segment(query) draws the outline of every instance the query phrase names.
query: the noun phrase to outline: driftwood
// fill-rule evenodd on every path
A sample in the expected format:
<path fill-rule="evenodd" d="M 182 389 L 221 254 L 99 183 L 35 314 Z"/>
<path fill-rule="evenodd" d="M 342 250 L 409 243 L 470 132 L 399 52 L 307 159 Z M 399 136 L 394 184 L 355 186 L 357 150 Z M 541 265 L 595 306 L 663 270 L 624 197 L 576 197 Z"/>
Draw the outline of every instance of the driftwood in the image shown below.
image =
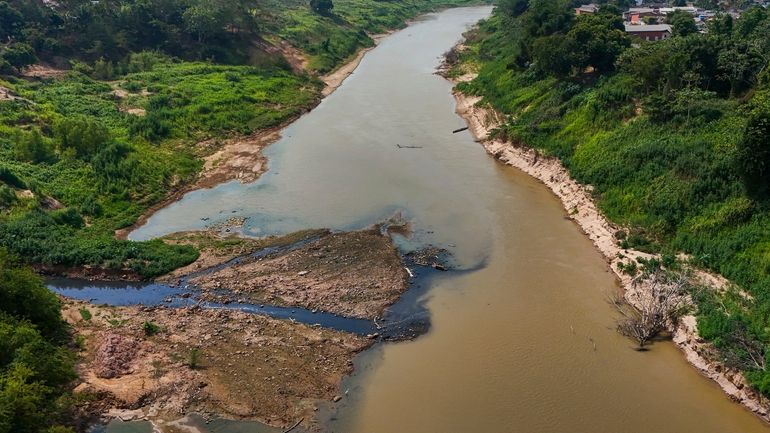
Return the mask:
<path fill-rule="evenodd" d="M 637 350 L 645 350 L 644 346 L 659 334 L 668 328 L 670 324 L 676 324 L 679 318 L 690 307 L 690 299 L 688 293 L 692 287 L 686 274 L 670 272 L 662 270 L 655 270 L 634 278 L 633 285 L 635 290 L 628 293 L 633 299 L 633 306 L 626 301 L 619 293 L 611 298 L 611 303 L 621 315 L 617 323 L 617 329 L 622 335 L 635 340 L 638 344 Z"/>
<path fill-rule="evenodd" d="M 469 127 L 467 126 L 465 127 L 461 127 L 463 128 L 456 129 L 452 131 L 453 134 L 464 131 L 469 129 Z"/>
<path fill-rule="evenodd" d="M 423 147 L 421 146 L 413 146 L 403 145 L 397 144 L 396 146 L 399 148 L 414 149 L 418 149 Z"/>
<path fill-rule="evenodd" d="M 300 423 L 304 420 L 304 416 L 303 418 L 301 418 L 293 425 L 288 429 L 283 432 L 284 433 L 288 433 L 292 431 L 297 427 L 301 424 Z"/>

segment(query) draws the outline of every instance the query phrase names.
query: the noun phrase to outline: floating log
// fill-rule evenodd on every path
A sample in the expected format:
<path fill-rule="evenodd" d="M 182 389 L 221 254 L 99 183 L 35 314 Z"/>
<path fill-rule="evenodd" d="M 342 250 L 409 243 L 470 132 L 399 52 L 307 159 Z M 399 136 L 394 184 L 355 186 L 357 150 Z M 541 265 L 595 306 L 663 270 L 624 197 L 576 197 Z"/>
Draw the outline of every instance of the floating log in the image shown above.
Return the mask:
<path fill-rule="evenodd" d="M 421 146 L 414 146 L 402 145 L 399 144 L 395 145 L 399 148 L 404 149 L 418 149 L 423 147 Z"/>
<path fill-rule="evenodd" d="M 453 134 L 456 133 L 464 131 L 469 129 L 469 127 L 467 126 L 465 127 L 461 127 L 463 128 L 456 129 L 452 131 Z"/>

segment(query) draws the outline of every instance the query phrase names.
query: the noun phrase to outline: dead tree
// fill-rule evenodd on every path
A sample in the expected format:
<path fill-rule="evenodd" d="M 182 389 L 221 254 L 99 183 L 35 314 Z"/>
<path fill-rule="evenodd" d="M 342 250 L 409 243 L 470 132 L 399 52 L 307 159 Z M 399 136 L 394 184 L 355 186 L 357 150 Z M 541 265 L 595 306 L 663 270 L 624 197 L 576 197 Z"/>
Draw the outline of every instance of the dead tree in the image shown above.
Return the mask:
<path fill-rule="evenodd" d="M 628 301 L 619 295 L 609 300 L 621 315 L 616 324 L 618 332 L 625 336 L 634 340 L 638 345 L 638 350 L 644 350 L 644 346 L 663 331 L 673 327 L 690 306 L 690 299 L 689 295 L 690 285 L 689 278 L 683 274 L 670 272 L 658 269 L 641 275 L 633 281 L 633 286 L 628 295 Z"/>

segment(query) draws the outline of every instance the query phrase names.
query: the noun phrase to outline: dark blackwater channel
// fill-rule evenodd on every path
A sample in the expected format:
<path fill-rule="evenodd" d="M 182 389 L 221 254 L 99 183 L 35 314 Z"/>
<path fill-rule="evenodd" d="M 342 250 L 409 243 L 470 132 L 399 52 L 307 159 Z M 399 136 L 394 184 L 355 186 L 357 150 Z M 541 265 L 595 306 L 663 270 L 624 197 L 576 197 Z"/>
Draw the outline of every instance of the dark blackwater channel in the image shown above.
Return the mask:
<path fill-rule="evenodd" d="M 741 407 L 729 401 L 714 384 L 699 376 L 671 343 L 656 343 L 650 352 L 638 353 L 614 331 L 614 317 L 605 297 L 617 288 L 615 279 L 592 244 L 566 216 L 561 204 L 545 187 L 520 172 L 497 164 L 467 133 L 450 133 L 465 124 L 455 113 L 450 83 L 433 74 L 442 54 L 455 44 L 469 26 L 490 14 L 490 7 L 454 9 L 432 14 L 389 37 L 367 55 L 352 77 L 313 111 L 286 129 L 282 140 L 267 149 L 270 170 L 253 184 L 226 183 L 212 189 L 193 192 L 162 210 L 131 235 L 132 239 L 148 239 L 172 232 L 203 227 L 201 218 L 220 219 L 234 215 L 247 217 L 246 235 L 280 234 L 307 228 L 352 229 L 369 225 L 400 211 L 411 219 L 415 234 L 410 243 L 442 245 L 450 250 L 462 268 L 478 268 L 475 272 L 447 273 L 428 280 L 410 303 L 424 305 L 430 316 L 431 329 L 415 341 L 380 344 L 357 358 L 357 372 L 344 383 L 345 397 L 328 416 L 329 431 L 362 433 L 425 432 L 629 433 L 724 432 L 767 433 L 770 429 Z M 260 431 L 254 424 L 230 424 L 221 431 Z M 203 432 L 215 429 L 200 425 Z"/>

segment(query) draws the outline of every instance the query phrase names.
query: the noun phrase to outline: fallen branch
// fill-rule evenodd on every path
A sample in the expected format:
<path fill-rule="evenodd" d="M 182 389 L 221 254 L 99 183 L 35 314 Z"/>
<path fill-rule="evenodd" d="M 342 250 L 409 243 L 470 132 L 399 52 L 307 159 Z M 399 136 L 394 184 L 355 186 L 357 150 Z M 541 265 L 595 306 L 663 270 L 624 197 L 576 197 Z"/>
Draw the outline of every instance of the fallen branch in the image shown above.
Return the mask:
<path fill-rule="evenodd" d="M 461 127 L 463 128 L 456 129 L 452 131 L 453 134 L 464 131 L 469 129 L 469 127 L 467 126 L 465 127 Z"/>
<path fill-rule="evenodd" d="M 617 323 L 617 329 L 622 335 L 635 340 L 638 344 L 637 350 L 645 350 L 644 346 L 657 335 L 676 323 L 681 315 L 686 311 L 690 304 L 690 300 L 687 294 L 690 287 L 689 279 L 684 274 L 655 270 L 634 279 L 633 283 L 635 291 L 630 292 L 631 304 L 619 294 L 611 298 L 610 302 L 621 316 Z"/>
<path fill-rule="evenodd" d="M 286 430 L 282 433 L 288 433 L 290 432 L 300 425 L 300 423 L 305 419 L 303 418 L 305 417 L 301 418 L 293 425 L 287 430 Z"/>

